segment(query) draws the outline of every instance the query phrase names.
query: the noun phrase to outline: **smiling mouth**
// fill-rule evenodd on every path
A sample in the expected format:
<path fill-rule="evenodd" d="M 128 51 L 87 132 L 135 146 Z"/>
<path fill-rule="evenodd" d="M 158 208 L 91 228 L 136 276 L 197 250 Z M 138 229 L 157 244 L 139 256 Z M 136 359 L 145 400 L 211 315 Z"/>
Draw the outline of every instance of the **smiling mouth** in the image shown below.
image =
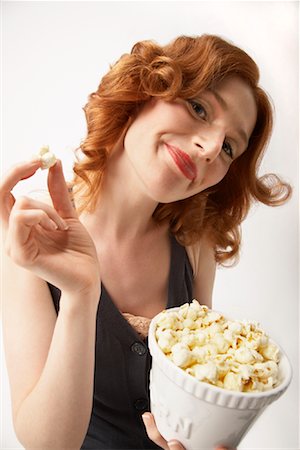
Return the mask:
<path fill-rule="evenodd" d="M 192 181 L 196 178 L 197 174 L 197 170 L 195 165 L 189 155 L 182 150 L 169 144 L 165 143 L 165 145 L 168 151 L 176 165 L 178 167 L 185 177 Z"/>

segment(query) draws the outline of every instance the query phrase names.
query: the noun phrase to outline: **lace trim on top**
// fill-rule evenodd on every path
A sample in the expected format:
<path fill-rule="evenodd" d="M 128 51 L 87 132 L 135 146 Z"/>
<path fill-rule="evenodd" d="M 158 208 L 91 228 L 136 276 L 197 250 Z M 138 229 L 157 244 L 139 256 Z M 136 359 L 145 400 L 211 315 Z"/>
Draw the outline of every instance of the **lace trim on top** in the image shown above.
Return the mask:
<path fill-rule="evenodd" d="M 140 316 L 136 316 L 129 313 L 122 313 L 124 317 L 143 339 L 147 337 L 148 336 L 150 321 L 151 323 L 151 319 L 144 317 Z"/>

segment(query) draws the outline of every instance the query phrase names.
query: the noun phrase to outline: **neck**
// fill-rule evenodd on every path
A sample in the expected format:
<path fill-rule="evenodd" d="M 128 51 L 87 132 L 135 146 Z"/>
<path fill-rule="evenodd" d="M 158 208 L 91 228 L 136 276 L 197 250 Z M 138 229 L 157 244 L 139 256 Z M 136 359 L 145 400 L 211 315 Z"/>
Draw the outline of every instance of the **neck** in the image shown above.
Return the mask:
<path fill-rule="evenodd" d="M 107 232 L 116 239 L 129 238 L 134 238 L 145 235 L 157 228 L 152 216 L 154 211 L 159 204 L 148 196 L 143 185 L 136 174 L 132 166 L 123 149 L 115 149 L 108 162 L 102 185 L 100 197 L 95 210 L 92 214 L 83 214 L 83 221 L 96 236 Z"/>

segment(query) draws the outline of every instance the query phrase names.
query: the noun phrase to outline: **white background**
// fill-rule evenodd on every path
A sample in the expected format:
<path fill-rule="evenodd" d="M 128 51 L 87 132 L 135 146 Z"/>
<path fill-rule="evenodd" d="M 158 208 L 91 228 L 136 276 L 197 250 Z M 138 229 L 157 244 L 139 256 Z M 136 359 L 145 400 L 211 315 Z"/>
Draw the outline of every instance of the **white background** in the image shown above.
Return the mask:
<path fill-rule="evenodd" d="M 298 163 L 298 2 L 201 2 L 175 2 L 171 1 L 157 2 L 4 2 L 2 8 L 3 15 L 2 170 L 21 160 L 29 158 L 43 144 L 48 144 L 63 161 L 66 175 L 70 178 L 73 158 L 71 149 L 79 145 L 85 134 L 85 121 L 82 109 L 89 93 L 96 89 L 102 76 L 121 54 L 129 51 L 135 42 L 144 39 L 154 39 L 163 45 L 179 34 L 213 33 L 230 40 L 244 49 L 255 59 L 261 70 L 261 84 L 273 98 L 276 112 L 275 128 L 261 172 L 270 171 L 280 174 L 294 186 L 294 196 L 287 205 L 277 208 L 256 205 L 243 225 L 243 243 L 241 260 L 235 268 L 218 270 L 214 298 L 214 307 L 236 318 L 256 319 L 285 350 L 292 363 L 294 372 L 293 382 L 284 396 L 269 407 L 243 440 L 239 449 L 295 449 L 299 448 L 298 369 L 299 338 L 298 331 Z M 15 437 L 11 422 L 9 390 L 4 358 L 2 353 L 2 426 L 1 449 L 22 448 Z M 45 188 L 46 173 L 39 172 L 29 183 L 25 181 L 15 190 L 16 194 L 28 192 L 31 188 Z"/>

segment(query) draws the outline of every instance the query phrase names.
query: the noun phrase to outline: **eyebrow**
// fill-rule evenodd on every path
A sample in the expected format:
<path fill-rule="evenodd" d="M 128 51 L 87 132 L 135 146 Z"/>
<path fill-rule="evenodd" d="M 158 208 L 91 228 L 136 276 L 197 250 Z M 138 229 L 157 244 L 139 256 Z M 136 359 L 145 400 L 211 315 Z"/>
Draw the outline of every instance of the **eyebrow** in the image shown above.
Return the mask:
<path fill-rule="evenodd" d="M 223 98 L 219 93 L 212 89 L 209 89 L 209 91 L 215 98 L 220 105 L 224 110 L 228 110 L 228 106 L 226 102 Z M 249 140 L 248 136 L 244 129 L 240 128 L 239 127 L 236 131 L 240 138 L 240 139 L 244 141 L 246 147 L 247 147 Z"/>

